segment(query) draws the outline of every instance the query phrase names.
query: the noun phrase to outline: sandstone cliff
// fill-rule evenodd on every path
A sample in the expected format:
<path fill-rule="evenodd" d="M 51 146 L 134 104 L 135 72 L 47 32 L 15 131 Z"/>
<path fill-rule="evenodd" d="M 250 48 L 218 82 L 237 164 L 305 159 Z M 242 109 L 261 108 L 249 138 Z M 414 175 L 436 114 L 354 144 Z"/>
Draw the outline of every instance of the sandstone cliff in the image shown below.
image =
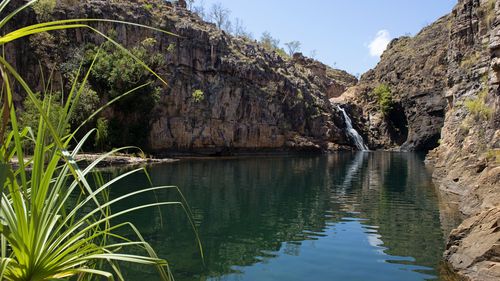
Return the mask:
<path fill-rule="evenodd" d="M 469 218 L 450 234 L 445 258 L 460 275 L 469 280 L 500 280 L 500 227 L 500 115 L 499 111 L 500 95 L 500 1 L 460 0 L 450 15 L 444 17 L 424 29 L 414 37 L 402 37 L 391 42 L 376 68 L 363 75 L 358 85 L 350 89 L 340 97 L 332 100 L 347 103 L 354 115 L 359 127 L 372 148 L 411 150 L 432 150 L 426 160 L 434 167 L 433 176 L 443 195 L 444 200 L 457 202 L 458 208 L 464 216 Z M 386 101 L 374 93 L 380 85 L 386 86 Z M 384 103 L 390 105 L 383 110 Z"/>
<path fill-rule="evenodd" d="M 434 167 L 434 177 L 444 194 L 457 199 L 460 211 L 469 218 L 451 233 L 444 258 L 462 275 L 472 280 L 493 280 L 500 278 L 499 254 L 500 236 L 500 116 L 499 112 L 500 94 L 500 0 L 459 0 L 453 12 L 427 27 L 414 37 L 403 37 L 392 41 L 376 68 L 365 73 L 357 85 L 354 77 L 297 54 L 291 58 L 285 58 L 251 40 L 233 37 L 205 22 L 182 7 L 170 5 L 159 0 L 148 6 L 143 1 L 61 0 L 49 16 L 53 18 L 114 18 L 158 27 L 175 33 L 180 36 L 168 36 L 137 27 L 106 23 L 95 25 L 100 31 L 113 33 L 117 40 L 128 47 L 133 47 L 150 38 L 154 39 L 149 51 L 161 56 L 163 63 L 155 70 L 168 81 L 169 87 L 162 87 L 159 97 L 144 115 L 115 110 L 106 112 L 107 118 L 113 118 L 125 128 L 132 123 L 144 122 L 146 143 L 150 150 L 159 154 L 176 152 L 216 154 L 239 152 L 302 150 L 326 151 L 353 147 L 345 134 L 343 118 L 329 100 L 344 103 L 358 129 L 371 148 L 429 151 L 428 160 Z M 63 75 L 63 63 L 82 56 L 81 44 L 99 45 L 103 40 L 89 31 L 72 30 L 53 34 L 49 37 L 21 41 L 7 50 L 7 54 L 15 63 L 16 68 L 36 86 L 40 78 L 37 59 Z M 36 17 L 32 12 L 19 17 L 18 24 L 33 23 Z M 90 85 L 107 100 L 105 89 L 94 80 Z M 374 93 L 381 84 L 388 89 L 383 99 Z M 204 98 L 194 99 L 193 92 L 200 89 Z"/>
<path fill-rule="evenodd" d="M 448 101 L 444 126 L 442 130 L 440 146 L 431 153 L 428 158 L 434 165 L 434 177 L 441 189 L 448 193 L 457 195 L 461 212 L 467 216 L 473 215 L 450 234 L 445 257 L 455 269 L 472 280 L 500 280 L 500 229 L 498 225 L 500 221 L 500 91 L 499 87 L 500 83 L 500 1 L 460 0 L 451 15 L 451 29 L 448 56 L 447 86 L 444 93 Z"/>
<path fill-rule="evenodd" d="M 403 37 L 393 40 L 383 54 L 381 60 L 375 68 L 363 74 L 358 85 L 352 88 L 340 98 L 332 100 L 349 103 L 359 126 L 371 148 L 375 148 L 427 151 L 437 146 L 441 129 L 443 125 L 446 102 L 442 94 L 446 84 L 447 56 L 447 47 L 449 39 L 449 17 L 444 17 L 426 28 L 414 37 Z M 378 99 L 373 92 L 380 85 L 387 85 L 390 90 L 391 109 L 384 113 L 380 108 Z"/>
<path fill-rule="evenodd" d="M 94 26 L 106 33 L 111 32 L 118 41 L 128 47 L 136 46 L 148 38 L 155 43 L 147 50 L 162 57 L 161 66 L 154 70 L 167 80 L 168 86 L 157 85 L 162 88 L 159 97 L 152 106 L 139 114 L 131 114 L 118 110 L 107 111 L 106 116 L 125 128 L 129 124 L 144 124 L 145 145 L 148 150 L 157 154 L 174 153 L 194 153 L 215 154 L 239 152 L 303 150 L 321 151 L 351 148 L 343 129 L 345 125 L 342 117 L 335 107 L 330 104 L 327 98 L 340 95 L 347 87 L 354 85 L 358 81 L 353 76 L 297 54 L 290 58 L 284 57 L 250 39 L 234 37 L 205 22 L 181 6 L 174 6 L 164 1 L 108 1 L 95 0 L 81 1 L 61 1 L 49 14 L 50 19 L 73 18 L 106 18 L 124 20 L 156 27 L 173 32 L 179 36 L 170 36 L 138 27 L 107 23 L 99 23 Z M 38 81 L 37 60 L 42 60 L 44 65 L 54 66 L 57 75 L 63 72 L 60 65 L 82 55 L 81 45 L 102 43 L 103 39 L 87 30 L 71 30 L 51 34 L 50 37 L 31 39 L 9 50 L 18 70 L 28 74 L 30 81 Z M 92 79 L 90 85 L 106 101 L 106 89 Z M 193 98 L 193 93 L 198 90 L 203 94 L 198 100 Z M 26 15 L 22 21 L 37 18 L 32 15 Z M 37 57 L 25 57 L 33 52 Z"/>

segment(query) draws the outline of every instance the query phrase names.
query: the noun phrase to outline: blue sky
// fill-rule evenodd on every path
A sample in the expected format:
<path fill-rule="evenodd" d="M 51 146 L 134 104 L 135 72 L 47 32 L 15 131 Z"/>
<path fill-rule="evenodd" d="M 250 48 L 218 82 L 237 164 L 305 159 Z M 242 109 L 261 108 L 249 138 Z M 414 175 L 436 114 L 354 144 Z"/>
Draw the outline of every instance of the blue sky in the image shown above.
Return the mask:
<path fill-rule="evenodd" d="M 450 12 L 457 1 L 453 0 L 300 0 L 195 0 L 195 6 L 203 1 L 206 11 L 213 3 L 220 3 L 231 11 L 231 18 L 240 18 L 250 33 L 258 39 L 264 31 L 270 32 L 273 37 L 280 39 L 280 44 L 294 40 L 302 42 L 302 52 L 306 55 L 310 55 L 312 51 L 316 49 L 316 58 L 329 65 L 344 69 L 353 74 L 363 73 L 369 69 L 374 67 L 379 60 L 378 54 L 383 50 L 388 40 L 407 34 L 414 35 L 424 27 L 444 15 Z"/>

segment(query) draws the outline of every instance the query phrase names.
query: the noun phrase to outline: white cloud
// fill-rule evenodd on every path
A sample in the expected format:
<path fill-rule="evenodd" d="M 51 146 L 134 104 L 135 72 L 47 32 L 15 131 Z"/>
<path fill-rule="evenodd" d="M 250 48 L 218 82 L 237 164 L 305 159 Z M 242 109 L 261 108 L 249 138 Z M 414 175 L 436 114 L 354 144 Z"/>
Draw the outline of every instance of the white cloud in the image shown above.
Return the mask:
<path fill-rule="evenodd" d="M 371 56 L 378 57 L 380 57 L 384 51 L 387 47 L 391 40 L 391 38 L 390 34 L 388 30 L 381 30 L 379 31 L 378 31 L 374 39 L 370 42 L 368 46 L 369 50 Z"/>

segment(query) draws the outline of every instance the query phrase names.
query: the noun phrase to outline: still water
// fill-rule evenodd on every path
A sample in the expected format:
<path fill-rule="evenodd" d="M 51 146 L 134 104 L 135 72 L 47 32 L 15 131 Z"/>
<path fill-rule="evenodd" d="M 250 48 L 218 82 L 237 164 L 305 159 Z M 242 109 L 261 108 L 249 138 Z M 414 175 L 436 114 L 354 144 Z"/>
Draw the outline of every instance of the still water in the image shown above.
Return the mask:
<path fill-rule="evenodd" d="M 437 194 L 420 156 L 415 154 L 381 152 L 361 153 L 342 153 L 320 156 L 284 156 L 235 158 L 211 160 L 188 160 L 147 168 L 154 185 L 175 185 L 180 188 L 191 208 L 204 250 L 204 265 L 201 259 L 193 231 L 182 208 L 174 206 L 137 212 L 125 219 L 136 224 L 161 257 L 167 258 L 176 280 L 374 280 L 389 281 L 438 280 L 438 268 L 444 245 L 444 237 L 441 225 Z M 147 186 L 145 175 L 135 175 L 113 186 L 112 197 Z M 123 203 L 121 207 L 128 207 L 147 202 L 180 200 L 178 193 L 173 190 L 167 192 L 152 194 Z M 124 265 L 127 280 L 158 280 L 154 269 Z"/>

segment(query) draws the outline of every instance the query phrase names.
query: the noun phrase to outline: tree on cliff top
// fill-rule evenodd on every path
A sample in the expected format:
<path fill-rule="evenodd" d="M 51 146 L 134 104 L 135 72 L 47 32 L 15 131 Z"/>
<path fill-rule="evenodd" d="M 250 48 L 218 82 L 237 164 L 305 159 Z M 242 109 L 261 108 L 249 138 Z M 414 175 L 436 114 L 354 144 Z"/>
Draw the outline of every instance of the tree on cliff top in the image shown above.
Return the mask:
<path fill-rule="evenodd" d="M 249 32 L 247 30 L 244 25 L 242 20 L 240 18 L 236 18 L 235 17 L 234 22 L 232 29 L 233 33 L 234 36 L 245 37 L 251 39 L 253 38 L 253 35 Z"/>
<path fill-rule="evenodd" d="M 208 14 L 208 19 L 213 23 L 220 29 L 223 29 L 229 32 L 231 32 L 231 27 L 232 25 L 230 19 L 229 21 L 229 17 L 231 13 L 227 8 L 223 7 L 221 3 L 216 3 L 211 6 L 211 7 Z"/>
<path fill-rule="evenodd" d="M 260 41 L 261 44 L 267 49 L 273 50 L 274 49 L 278 49 L 279 47 L 280 40 L 272 37 L 270 33 L 267 31 L 265 31 L 262 35 Z"/>
<path fill-rule="evenodd" d="M 300 51 L 301 46 L 301 42 L 297 41 L 290 41 L 292 42 L 285 43 L 286 48 L 287 46 L 288 54 L 291 56 L 296 53 Z"/>

